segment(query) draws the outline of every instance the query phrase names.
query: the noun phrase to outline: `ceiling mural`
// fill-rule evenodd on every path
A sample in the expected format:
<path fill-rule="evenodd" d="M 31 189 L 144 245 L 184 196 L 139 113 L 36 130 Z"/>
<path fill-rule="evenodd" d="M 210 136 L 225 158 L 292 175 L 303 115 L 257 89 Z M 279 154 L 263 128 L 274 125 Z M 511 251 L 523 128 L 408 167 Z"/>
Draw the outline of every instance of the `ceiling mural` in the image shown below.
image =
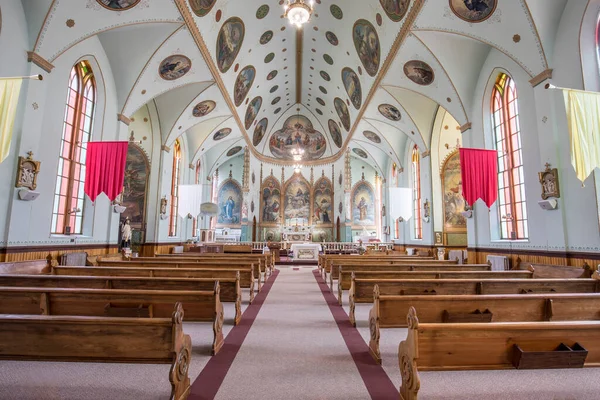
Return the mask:
<path fill-rule="evenodd" d="M 361 108 L 362 102 L 362 92 L 360 80 L 355 72 L 351 68 L 345 67 L 342 71 L 342 79 L 344 86 L 352 104 L 357 110 Z"/>
<path fill-rule="evenodd" d="M 136 6 L 142 0 L 97 0 L 99 4 L 106 8 L 110 10 L 121 11 L 127 10 L 132 8 Z"/>
<path fill-rule="evenodd" d="M 260 109 L 262 105 L 262 97 L 258 96 L 253 99 L 248 106 L 246 112 L 244 120 L 246 130 L 249 129 L 256 118 Z"/>
<path fill-rule="evenodd" d="M 375 76 L 379 69 L 381 53 L 379 38 L 376 30 L 372 24 L 367 20 L 361 19 L 354 24 L 353 31 L 353 41 L 359 57 L 367 73 L 371 76 Z"/>
<path fill-rule="evenodd" d="M 227 20 L 223 25 L 218 35 L 217 46 L 217 65 L 220 71 L 223 73 L 227 72 L 234 62 L 243 44 L 245 33 L 245 28 L 244 24 L 240 18 L 234 17 Z"/>
<path fill-rule="evenodd" d="M 216 105 L 215 101 L 210 100 L 206 100 L 201 102 L 196 105 L 192 111 L 193 116 L 198 118 L 203 117 L 207 115 L 215 109 Z"/>
<path fill-rule="evenodd" d="M 469 1 L 459 0 L 449 0 L 451 10 L 460 18 L 468 22 L 475 23 L 484 21 L 490 17 L 495 11 L 497 4 L 497 0 L 473 0 Z"/>
<path fill-rule="evenodd" d="M 225 128 L 218 130 L 213 136 L 213 140 L 218 141 L 223 139 L 231 134 L 232 130 L 231 128 Z"/>
<path fill-rule="evenodd" d="M 368 158 L 368 157 L 367 153 L 363 150 L 359 148 L 353 148 L 352 150 L 355 154 L 364 159 Z"/>
<path fill-rule="evenodd" d="M 263 118 L 256 126 L 254 130 L 253 139 L 253 144 L 254 146 L 258 146 L 262 140 L 266 132 L 268 125 L 268 120 L 267 118 Z"/>
<path fill-rule="evenodd" d="M 240 146 L 235 146 L 228 151 L 226 155 L 229 157 L 230 157 L 238 153 L 242 150 L 242 147 Z"/>
<path fill-rule="evenodd" d="M 380 136 L 375 133 L 371 131 L 364 131 L 363 134 L 366 138 L 373 142 L 377 144 L 379 144 L 382 142 Z"/>
<path fill-rule="evenodd" d="M 381 104 L 378 108 L 378 109 L 381 114 L 382 115 L 388 119 L 393 121 L 397 121 L 401 120 L 401 114 L 399 110 L 395 106 L 388 104 Z"/>
<path fill-rule="evenodd" d="M 347 107 L 343 100 L 339 98 L 335 98 L 334 102 L 334 106 L 337 113 L 341 121 L 344 128 L 348 131 L 350 130 L 351 123 L 350 119 L 350 115 Z"/>
<path fill-rule="evenodd" d="M 433 69 L 426 63 L 422 61 L 416 60 L 411 60 L 405 64 L 403 69 L 406 76 L 412 81 L 417 84 L 425 86 L 430 85 L 434 81 L 435 75 Z"/>
<path fill-rule="evenodd" d="M 203 17 L 209 13 L 215 4 L 217 0 L 189 0 L 190 7 L 196 16 Z"/>
<path fill-rule="evenodd" d="M 312 122 L 305 115 L 296 115 L 288 118 L 284 123 L 282 128 L 271 135 L 269 142 L 269 147 L 271 152 L 276 158 L 288 160 L 294 160 L 294 152 L 297 151 L 303 152 L 302 159 L 308 161 L 316 160 L 322 157 L 326 150 L 327 146 L 326 140 L 322 133 L 314 129 Z"/>
<path fill-rule="evenodd" d="M 404 17 L 409 7 L 410 0 L 379 0 L 382 7 L 387 15 L 392 21 L 397 22 L 401 21 Z M 377 23 L 380 25 L 382 23 Z"/>
<path fill-rule="evenodd" d="M 340 129 L 340 128 L 337 123 L 333 120 L 329 120 L 328 123 L 329 130 L 332 138 L 337 147 L 340 148 L 342 147 L 342 135 Z"/>
<path fill-rule="evenodd" d="M 255 79 L 256 73 L 256 69 L 252 66 L 247 66 L 240 72 L 236 80 L 234 90 L 234 104 L 238 107 L 242 104 L 248 93 Z"/>
<path fill-rule="evenodd" d="M 187 57 L 183 55 L 172 55 L 163 60 L 159 67 L 159 74 L 163 79 L 168 80 L 174 80 L 178 79 L 182 77 L 190 71 L 192 65 L 191 60 Z"/>

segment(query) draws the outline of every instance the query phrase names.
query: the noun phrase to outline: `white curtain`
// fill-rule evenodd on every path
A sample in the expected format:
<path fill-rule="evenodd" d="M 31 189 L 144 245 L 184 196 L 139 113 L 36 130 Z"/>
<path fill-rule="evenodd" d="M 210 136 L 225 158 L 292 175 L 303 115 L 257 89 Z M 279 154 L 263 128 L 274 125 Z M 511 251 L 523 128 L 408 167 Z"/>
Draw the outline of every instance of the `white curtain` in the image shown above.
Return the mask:
<path fill-rule="evenodd" d="M 0 163 L 4 161 L 7 157 L 9 155 L 14 121 L 22 83 L 22 78 L 15 78 L 13 79 L 0 79 Z"/>
<path fill-rule="evenodd" d="M 186 218 L 190 213 L 193 217 L 197 217 L 200 213 L 202 201 L 202 185 L 179 185 L 178 189 L 179 201 L 178 209 L 178 213 L 182 218 Z"/>

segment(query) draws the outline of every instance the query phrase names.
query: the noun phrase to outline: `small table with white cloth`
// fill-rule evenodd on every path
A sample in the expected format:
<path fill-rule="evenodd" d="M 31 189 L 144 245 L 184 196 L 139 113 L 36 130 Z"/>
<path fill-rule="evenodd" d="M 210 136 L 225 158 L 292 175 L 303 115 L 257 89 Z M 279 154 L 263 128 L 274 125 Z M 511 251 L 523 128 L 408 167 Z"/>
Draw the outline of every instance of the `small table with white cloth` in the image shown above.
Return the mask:
<path fill-rule="evenodd" d="M 291 245 L 290 249 L 293 254 L 293 261 L 300 260 L 318 260 L 319 252 L 322 251 L 322 246 L 317 243 L 296 243 Z"/>

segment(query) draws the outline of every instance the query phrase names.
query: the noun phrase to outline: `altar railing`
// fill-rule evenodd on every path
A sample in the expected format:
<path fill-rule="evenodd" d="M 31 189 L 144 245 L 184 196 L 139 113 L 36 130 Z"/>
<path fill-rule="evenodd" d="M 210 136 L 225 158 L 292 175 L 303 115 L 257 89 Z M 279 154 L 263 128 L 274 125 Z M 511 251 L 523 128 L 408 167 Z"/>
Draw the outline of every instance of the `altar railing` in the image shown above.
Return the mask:
<path fill-rule="evenodd" d="M 321 244 L 325 252 L 348 251 L 356 250 L 358 247 L 358 243 L 342 242 L 314 242 Z M 393 250 L 395 244 L 389 243 L 371 242 L 373 243 L 362 243 L 364 248 L 372 247 L 378 250 Z M 257 242 L 235 242 L 235 244 L 244 245 L 248 245 L 252 247 L 252 250 L 261 250 L 266 247 L 267 247 L 269 242 L 265 241 L 261 241 Z M 281 247 L 282 250 L 288 250 L 292 243 L 283 241 L 279 242 L 270 242 L 273 243 L 278 243 Z"/>

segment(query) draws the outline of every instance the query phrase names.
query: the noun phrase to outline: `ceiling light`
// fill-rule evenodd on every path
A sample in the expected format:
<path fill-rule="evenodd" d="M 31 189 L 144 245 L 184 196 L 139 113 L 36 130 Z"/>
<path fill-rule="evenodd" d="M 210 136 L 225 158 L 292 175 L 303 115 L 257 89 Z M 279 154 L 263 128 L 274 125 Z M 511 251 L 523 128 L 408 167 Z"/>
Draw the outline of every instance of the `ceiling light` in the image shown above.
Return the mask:
<path fill-rule="evenodd" d="M 306 4 L 306 0 L 287 0 L 287 3 L 284 7 L 284 17 L 288 18 L 288 20 L 299 28 L 301 28 L 303 24 L 308 22 L 312 16 L 313 10 L 314 0 L 310 0 L 310 5 Z"/>

